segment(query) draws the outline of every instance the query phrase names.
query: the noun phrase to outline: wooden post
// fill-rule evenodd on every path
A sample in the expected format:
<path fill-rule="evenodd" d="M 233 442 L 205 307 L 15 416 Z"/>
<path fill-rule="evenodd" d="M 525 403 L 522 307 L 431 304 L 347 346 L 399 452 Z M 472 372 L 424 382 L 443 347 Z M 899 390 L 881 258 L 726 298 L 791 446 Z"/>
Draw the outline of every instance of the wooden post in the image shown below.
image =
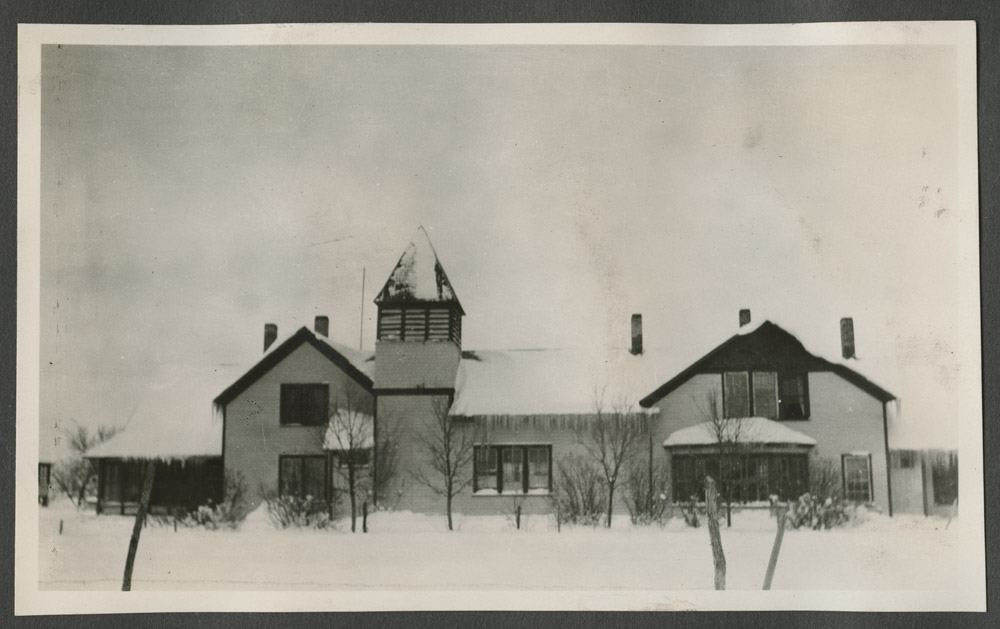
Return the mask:
<path fill-rule="evenodd" d="M 129 545 L 123 579 L 122 591 L 131 591 L 131 581 L 135 557 L 141 532 L 148 508 L 155 471 L 156 461 L 150 460 L 147 465 L 144 480 L 143 488 Z"/>
<path fill-rule="evenodd" d="M 516 509 L 516 527 L 519 531 L 520 528 L 521 514 L 521 506 L 517 504 Z"/>
<path fill-rule="evenodd" d="M 725 590 L 726 564 L 720 536 L 718 517 L 718 494 L 713 477 L 706 476 L 705 485 L 708 526 L 715 570 L 715 590 Z"/>
<path fill-rule="evenodd" d="M 946 531 L 955 515 L 957 511 L 958 500 L 957 496 L 953 503 L 950 513 L 949 517 L 946 523 L 945 529 Z"/>
<path fill-rule="evenodd" d="M 63 521 L 64 520 L 60 519 L 59 526 L 59 534 L 60 536 L 63 532 Z"/>
<path fill-rule="evenodd" d="M 783 506 L 779 505 L 777 510 L 778 526 L 776 535 L 766 572 L 763 586 L 763 590 L 770 590 L 771 585 L 779 554 L 785 527 L 785 518 L 787 511 L 787 506 Z"/>
<path fill-rule="evenodd" d="M 362 507 L 362 527 L 363 533 L 367 533 L 367 518 L 368 512 L 367 501 L 364 501 Z"/>

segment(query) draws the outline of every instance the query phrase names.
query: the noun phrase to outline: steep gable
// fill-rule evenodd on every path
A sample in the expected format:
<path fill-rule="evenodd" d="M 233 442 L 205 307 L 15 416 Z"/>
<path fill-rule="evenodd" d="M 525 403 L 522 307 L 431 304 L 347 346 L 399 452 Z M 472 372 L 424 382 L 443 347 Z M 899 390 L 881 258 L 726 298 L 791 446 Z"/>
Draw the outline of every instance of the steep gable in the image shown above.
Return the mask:
<path fill-rule="evenodd" d="M 375 304 L 438 303 L 450 303 L 462 309 L 454 290 L 441 264 L 425 229 L 421 226 L 404 251 L 385 284 L 375 299 Z"/>
<path fill-rule="evenodd" d="M 695 375 L 733 370 L 769 370 L 832 371 L 882 402 L 886 402 L 895 399 L 894 395 L 845 365 L 831 362 L 809 352 L 797 338 L 779 326 L 769 321 L 764 321 L 756 326 L 749 326 L 727 340 L 659 387 L 640 401 L 641 406 L 650 407 Z"/>
<path fill-rule="evenodd" d="M 272 369 L 303 344 L 309 344 L 343 371 L 367 391 L 373 391 L 373 382 L 369 373 L 372 367 L 366 363 L 373 362 L 365 355 L 340 347 L 335 347 L 332 342 L 320 338 L 307 328 L 303 326 L 294 334 L 267 352 L 263 358 L 240 378 L 217 396 L 213 402 L 217 406 L 222 406 L 231 401 Z"/>

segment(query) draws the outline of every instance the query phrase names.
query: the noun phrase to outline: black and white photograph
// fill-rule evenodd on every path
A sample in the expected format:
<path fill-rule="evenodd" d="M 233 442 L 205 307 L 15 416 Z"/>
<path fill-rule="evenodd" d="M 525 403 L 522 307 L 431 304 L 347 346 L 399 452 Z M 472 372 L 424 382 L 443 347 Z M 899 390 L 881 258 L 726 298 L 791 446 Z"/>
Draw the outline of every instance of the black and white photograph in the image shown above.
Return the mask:
<path fill-rule="evenodd" d="M 676 609 L 985 610 L 985 590 L 975 26 L 971 21 L 730 26 L 610 25 L 284 25 L 180 27 L 20 26 L 19 43 L 18 295 L 16 608 L 19 615 L 145 611 L 515 609 L 672 610 Z"/>

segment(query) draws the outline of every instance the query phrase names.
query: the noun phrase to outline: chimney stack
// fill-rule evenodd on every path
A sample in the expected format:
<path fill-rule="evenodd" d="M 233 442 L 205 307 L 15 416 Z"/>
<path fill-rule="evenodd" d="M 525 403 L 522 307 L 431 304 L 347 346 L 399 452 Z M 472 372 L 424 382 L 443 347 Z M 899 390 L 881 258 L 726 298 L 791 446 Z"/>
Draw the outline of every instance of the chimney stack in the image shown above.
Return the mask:
<path fill-rule="evenodd" d="M 841 318 L 840 324 L 842 355 L 844 359 L 856 358 L 855 351 L 855 344 L 853 320 L 851 317 Z"/>
<path fill-rule="evenodd" d="M 278 330 L 277 325 L 272 323 L 265 323 L 264 328 L 264 351 L 266 352 L 271 345 L 276 341 Z"/>
<path fill-rule="evenodd" d="M 631 347 L 630 352 L 634 355 L 639 355 L 643 353 L 642 320 L 642 314 L 633 314 L 631 317 Z"/>
<path fill-rule="evenodd" d="M 315 317 L 314 328 L 316 333 L 325 337 L 329 337 L 329 317 L 320 315 Z"/>
<path fill-rule="evenodd" d="M 751 321 L 751 313 L 750 309 L 740 309 L 739 312 L 739 328 L 749 324 Z"/>

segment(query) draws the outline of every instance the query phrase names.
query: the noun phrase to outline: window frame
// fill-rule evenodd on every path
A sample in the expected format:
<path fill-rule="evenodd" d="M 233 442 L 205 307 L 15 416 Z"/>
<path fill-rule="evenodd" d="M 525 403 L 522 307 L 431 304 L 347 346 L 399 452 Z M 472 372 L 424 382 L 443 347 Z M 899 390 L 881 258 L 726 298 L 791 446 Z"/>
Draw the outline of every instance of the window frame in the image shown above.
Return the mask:
<path fill-rule="evenodd" d="M 281 383 L 279 397 L 279 426 L 302 426 L 317 427 L 326 426 L 329 421 L 330 383 Z M 311 389 L 322 389 L 324 395 L 323 412 L 318 422 L 307 422 L 301 421 L 303 417 L 302 406 L 303 395 L 299 392 L 298 405 L 293 415 L 298 421 L 291 421 L 285 417 L 286 396 L 295 390 L 308 390 Z"/>
<path fill-rule="evenodd" d="M 808 371 L 794 370 L 781 370 L 748 369 L 744 370 L 730 370 L 719 372 L 722 384 L 722 419 L 735 419 L 749 417 L 767 417 L 757 413 L 756 384 L 755 374 L 774 374 L 774 379 L 776 414 L 774 421 L 805 421 L 810 419 L 811 415 Z M 741 374 L 746 378 L 747 388 L 747 415 L 734 415 L 730 414 L 727 402 L 729 397 L 728 388 L 726 384 L 727 376 Z M 781 382 L 791 378 L 802 378 L 802 395 L 801 404 L 803 411 L 803 417 L 792 417 L 787 415 L 781 397 Z"/>
<path fill-rule="evenodd" d="M 478 444 L 474 445 L 473 462 L 473 495 L 522 495 L 551 495 L 553 488 L 553 469 L 552 444 L 534 443 L 524 444 Z M 504 451 L 519 450 L 521 458 L 520 463 L 520 491 L 510 491 L 509 486 L 505 488 L 504 469 Z M 534 449 L 544 449 L 546 453 L 547 486 L 543 488 L 531 487 L 530 451 Z M 485 450 L 491 450 L 496 452 L 496 466 L 495 487 L 479 487 L 479 465 L 480 453 Z M 540 489 L 546 493 L 531 494 L 533 490 Z M 486 489 L 496 493 L 485 493 Z"/>
<path fill-rule="evenodd" d="M 722 372 L 722 414 L 724 419 L 732 419 L 749 417 L 753 409 L 753 403 L 751 373 L 745 370 L 743 371 L 726 371 Z M 746 384 L 746 403 L 747 415 L 736 415 L 730 413 L 729 402 L 730 395 L 727 380 L 727 376 L 743 376 Z"/>
<path fill-rule="evenodd" d="M 844 496 L 845 501 L 864 504 L 874 503 L 874 484 L 871 453 L 845 453 L 841 455 L 842 469 L 842 477 Z M 860 459 L 865 461 L 867 473 L 867 496 L 865 500 L 860 500 L 852 496 L 846 468 L 848 459 Z"/>
<path fill-rule="evenodd" d="M 367 448 L 358 448 L 354 450 L 361 460 L 353 464 L 356 470 L 368 469 L 371 465 L 373 456 L 373 447 Z M 337 469 L 347 469 L 348 465 L 346 461 L 348 451 L 342 450 L 334 450 L 332 455 L 335 460 L 334 465 Z"/>
<path fill-rule="evenodd" d="M 331 486 L 330 478 L 331 474 L 329 457 L 324 454 L 283 454 L 278 456 L 278 483 L 277 492 L 279 497 L 284 497 L 288 496 L 303 499 L 306 497 L 304 479 L 305 459 L 322 459 L 324 464 L 324 470 L 322 478 L 323 486 L 322 496 L 318 498 L 324 501 L 328 501 L 330 496 Z M 292 494 L 286 494 L 283 490 L 284 484 L 283 474 L 284 462 L 287 460 L 298 461 L 300 468 L 299 473 L 300 483 L 299 492 Z"/>
<path fill-rule="evenodd" d="M 671 501 L 675 504 L 687 503 L 693 496 L 697 502 L 704 502 L 704 477 L 711 474 L 719 483 L 730 484 L 734 504 L 765 501 L 773 494 L 777 494 L 783 500 L 794 500 L 807 489 L 809 476 L 809 453 L 801 451 L 767 451 L 754 453 L 742 458 L 728 460 L 725 471 L 720 473 L 718 455 L 714 452 L 672 452 L 670 463 L 670 483 Z M 749 474 L 751 468 L 755 473 Z"/>
<path fill-rule="evenodd" d="M 809 420 L 811 416 L 809 382 L 809 373 L 806 371 L 797 371 L 789 370 L 787 371 L 778 371 L 776 381 L 778 400 L 778 419 L 781 421 L 802 421 Z M 802 417 L 792 417 L 787 415 L 784 410 L 784 406 L 782 401 L 781 390 L 782 381 L 789 378 L 802 378 L 802 395 L 801 404 L 803 412 Z"/>

